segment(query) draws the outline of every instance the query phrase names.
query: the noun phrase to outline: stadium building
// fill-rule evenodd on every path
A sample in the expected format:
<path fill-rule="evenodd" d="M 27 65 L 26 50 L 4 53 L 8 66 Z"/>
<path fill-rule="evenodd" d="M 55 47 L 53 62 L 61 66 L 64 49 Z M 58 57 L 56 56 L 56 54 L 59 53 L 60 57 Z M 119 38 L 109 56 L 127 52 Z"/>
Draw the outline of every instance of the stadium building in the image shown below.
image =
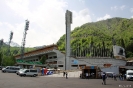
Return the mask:
<path fill-rule="evenodd" d="M 46 67 L 50 67 L 55 68 L 55 67 L 62 70 L 65 70 L 66 65 L 65 62 L 66 61 L 65 58 L 65 53 L 62 52 L 58 50 L 58 46 L 53 44 L 53 45 L 46 46 L 42 48 L 38 49 L 28 52 L 24 53 L 24 57 L 25 58 L 21 59 L 21 55 L 16 55 L 15 57 L 17 62 L 17 66 L 18 65 L 25 68 L 30 68 L 30 66 Z M 74 56 L 70 56 L 69 61 L 69 69 L 72 70 L 80 68 L 84 68 L 86 66 L 97 66 L 101 68 L 105 68 L 110 67 L 110 69 L 115 67 L 118 68 L 120 67 L 118 66 L 124 66 L 126 65 L 126 61 L 123 59 L 116 59 L 109 57 L 87 57 L 83 56 L 82 58 L 82 56 L 78 57 Z M 40 63 L 40 60 L 43 55 L 45 55 L 47 59 L 45 65 Z"/>

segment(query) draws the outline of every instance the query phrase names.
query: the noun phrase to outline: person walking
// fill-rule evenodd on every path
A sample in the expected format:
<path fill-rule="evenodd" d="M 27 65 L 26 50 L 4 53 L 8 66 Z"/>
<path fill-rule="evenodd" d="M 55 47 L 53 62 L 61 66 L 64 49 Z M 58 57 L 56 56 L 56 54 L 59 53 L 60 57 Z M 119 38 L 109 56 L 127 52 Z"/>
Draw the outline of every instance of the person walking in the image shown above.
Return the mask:
<path fill-rule="evenodd" d="M 122 80 L 122 74 L 120 72 L 119 77 L 119 79 Z"/>
<path fill-rule="evenodd" d="M 66 71 L 65 75 L 66 73 L 66 79 L 68 79 L 68 73 Z"/>
<path fill-rule="evenodd" d="M 117 81 L 115 72 L 113 75 L 115 81 Z"/>
<path fill-rule="evenodd" d="M 88 79 L 88 73 L 86 73 L 86 79 Z"/>
<path fill-rule="evenodd" d="M 65 70 L 63 73 L 63 77 L 65 77 Z"/>
<path fill-rule="evenodd" d="M 106 74 L 107 73 L 103 72 L 102 77 L 103 82 L 101 83 L 104 85 L 106 85 Z"/>

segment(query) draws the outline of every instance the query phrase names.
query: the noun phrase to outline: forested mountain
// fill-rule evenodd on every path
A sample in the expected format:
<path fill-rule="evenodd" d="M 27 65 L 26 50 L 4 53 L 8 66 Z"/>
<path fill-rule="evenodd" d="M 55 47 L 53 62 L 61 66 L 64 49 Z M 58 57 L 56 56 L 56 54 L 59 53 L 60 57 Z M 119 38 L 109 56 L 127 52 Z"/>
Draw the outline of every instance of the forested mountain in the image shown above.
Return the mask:
<path fill-rule="evenodd" d="M 14 56 L 15 55 L 17 55 L 21 53 L 21 46 L 18 47 L 18 45 L 16 46 L 10 46 L 10 54 Z M 9 45 L 5 43 L 4 42 L 2 47 L 1 48 L 2 53 L 3 51 L 3 55 L 8 55 L 9 53 Z M 25 50 L 25 52 L 29 52 L 30 51 L 35 50 L 35 48 L 32 48 L 28 47 L 30 48 L 26 47 Z"/>
<path fill-rule="evenodd" d="M 129 19 L 116 17 L 114 18 L 113 18 L 96 22 L 87 23 L 82 25 L 83 26 L 77 27 L 72 31 L 71 32 L 71 45 L 72 51 L 76 51 L 77 47 L 81 46 L 80 47 L 81 51 L 82 52 L 86 51 L 84 50 L 91 47 L 93 51 L 92 55 L 93 55 L 95 51 L 95 54 L 102 55 L 99 52 L 100 49 L 106 51 L 105 54 L 107 54 L 107 51 L 110 51 L 111 54 L 112 50 L 112 47 L 113 43 L 114 43 L 119 46 L 121 46 L 125 48 L 126 56 L 127 58 L 132 57 L 133 57 L 133 19 Z M 64 51 L 65 51 L 65 35 L 63 35 L 58 41 L 57 43 L 59 50 Z"/>

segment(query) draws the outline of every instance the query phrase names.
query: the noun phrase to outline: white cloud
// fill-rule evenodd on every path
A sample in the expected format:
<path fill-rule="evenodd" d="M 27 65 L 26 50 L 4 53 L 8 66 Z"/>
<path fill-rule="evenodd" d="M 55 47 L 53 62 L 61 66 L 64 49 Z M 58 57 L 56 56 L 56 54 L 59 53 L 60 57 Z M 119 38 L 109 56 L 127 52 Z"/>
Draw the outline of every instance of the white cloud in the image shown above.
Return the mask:
<path fill-rule="evenodd" d="M 85 0 L 80 0 L 78 1 L 84 4 L 85 2 Z"/>
<path fill-rule="evenodd" d="M 4 42 L 8 42 L 9 40 L 10 33 L 12 30 L 13 34 L 13 38 L 12 41 L 17 41 L 18 44 L 21 45 L 23 33 L 24 27 L 24 23 L 20 24 L 15 24 L 14 26 L 6 22 L 3 22 L 2 26 L 1 24 L 0 27 L 2 30 L 0 33 L 0 37 L 3 38 L 4 38 Z"/>
<path fill-rule="evenodd" d="M 2 24 L 2 22 L 0 22 L 0 27 Z"/>
<path fill-rule="evenodd" d="M 133 8 L 130 8 L 131 13 L 133 13 Z"/>
<path fill-rule="evenodd" d="M 126 6 L 124 5 L 123 5 L 119 8 L 122 10 L 124 10 Z"/>
<path fill-rule="evenodd" d="M 113 11 L 120 10 L 124 10 L 126 7 L 126 5 L 121 5 L 123 6 L 115 6 L 111 7 L 111 10 L 115 10 Z"/>
<path fill-rule="evenodd" d="M 133 16 L 130 17 L 133 18 Z"/>
<path fill-rule="evenodd" d="M 111 16 L 107 14 L 103 17 L 101 17 L 97 18 L 97 21 L 104 20 L 109 19 L 107 18 L 111 18 Z"/>
<path fill-rule="evenodd" d="M 30 22 L 29 26 L 29 30 L 27 31 L 26 42 L 26 46 L 30 46 L 32 47 L 36 46 L 47 45 L 51 44 L 56 43 L 63 34 L 65 34 L 65 13 L 68 6 L 67 2 L 66 2 L 62 0 L 40 0 L 41 3 L 37 5 L 39 6 L 32 5 L 34 2 L 35 4 L 39 1 L 25 0 L 26 1 L 20 0 L 15 0 L 9 1 L 11 0 L 6 0 L 6 3 L 9 8 L 15 13 L 16 19 L 22 19 L 21 22 L 19 22 L 16 24 L 11 23 L 7 22 L 3 24 L 3 22 L 0 22 L 0 29 L 3 28 L 5 29 L 0 32 L 0 37 L 4 38 L 5 41 L 8 41 L 8 38 L 11 30 L 14 32 L 13 39 L 13 41 L 21 45 L 25 23 L 25 21 L 27 18 Z M 72 31 L 76 26 L 80 26 L 85 23 L 91 21 L 91 18 L 89 14 L 89 10 L 88 9 L 84 9 L 78 12 L 74 11 L 73 12 L 73 16 Z M 9 15 L 11 14 L 10 12 Z M 14 20 L 13 18 L 12 21 Z"/>
<path fill-rule="evenodd" d="M 89 10 L 88 9 L 84 9 L 78 12 L 74 11 L 73 12 L 73 17 L 72 30 L 75 28 L 73 27 L 80 26 L 85 23 L 90 22 L 92 21 L 90 15 Z"/>
<path fill-rule="evenodd" d="M 111 6 L 111 10 L 118 10 L 118 7 L 116 6 L 112 7 Z"/>

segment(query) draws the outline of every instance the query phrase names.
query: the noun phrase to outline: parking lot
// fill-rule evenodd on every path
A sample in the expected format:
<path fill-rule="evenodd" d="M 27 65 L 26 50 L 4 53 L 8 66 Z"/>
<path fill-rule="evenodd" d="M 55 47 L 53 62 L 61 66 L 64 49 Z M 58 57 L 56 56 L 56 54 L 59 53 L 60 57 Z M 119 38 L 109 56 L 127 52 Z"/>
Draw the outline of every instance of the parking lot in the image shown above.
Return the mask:
<path fill-rule="evenodd" d="M 102 80 L 100 79 L 82 79 L 74 77 L 73 79 L 73 77 L 66 79 L 62 77 L 48 77 L 44 76 L 32 77 L 21 77 L 17 75 L 14 73 L 4 73 L 0 72 L 0 88 L 126 88 L 124 87 L 129 88 L 133 88 L 133 81 L 119 81 L 121 80 L 115 81 L 111 79 L 107 79 L 107 85 L 102 85 Z"/>

